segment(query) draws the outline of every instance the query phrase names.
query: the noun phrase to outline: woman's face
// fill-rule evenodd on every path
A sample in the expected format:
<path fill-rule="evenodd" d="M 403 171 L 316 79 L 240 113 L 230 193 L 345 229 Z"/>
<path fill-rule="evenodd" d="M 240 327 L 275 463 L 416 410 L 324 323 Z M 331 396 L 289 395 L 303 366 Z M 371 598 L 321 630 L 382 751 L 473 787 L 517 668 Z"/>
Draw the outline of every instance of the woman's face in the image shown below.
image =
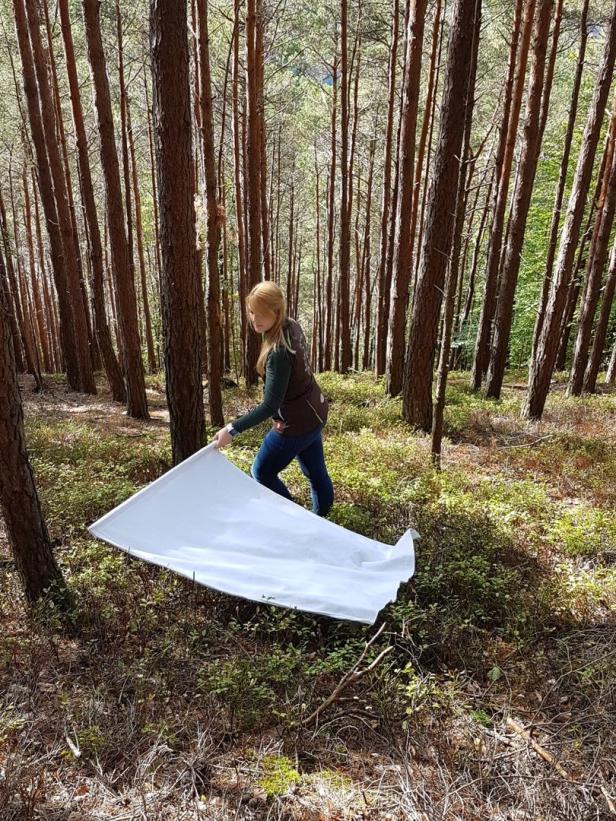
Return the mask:
<path fill-rule="evenodd" d="M 252 326 L 257 333 L 265 333 L 270 330 L 275 323 L 276 319 L 276 314 L 265 308 L 257 308 L 253 306 L 248 309 L 249 316 Z"/>

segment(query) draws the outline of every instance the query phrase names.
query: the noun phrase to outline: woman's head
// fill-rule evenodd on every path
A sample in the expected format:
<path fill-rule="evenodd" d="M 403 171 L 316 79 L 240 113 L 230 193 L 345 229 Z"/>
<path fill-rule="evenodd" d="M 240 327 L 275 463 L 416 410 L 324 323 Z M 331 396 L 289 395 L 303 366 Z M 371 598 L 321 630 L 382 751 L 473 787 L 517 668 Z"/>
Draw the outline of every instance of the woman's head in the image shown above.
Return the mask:
<path fill-rule="evenodd" d="M 251 324 L 256 332 L 268 334 L 276 334 L 286 317 L 286 300 L 280 287 L 271 281 L 267 280 L 261 282 L 254 286 L 246 298 L 246 307 Z"/>
<path fill-rule="evenodd" d="M 282 345 L 293 352 L 284 336 L 282 328 L 286 317 L 286 302 L 284 294 L 280 287 L 272 281 L 267 280 L 261 282 L 254 286 L 246 298 L 246 308 L 251 325 L 256 332 L 264 334 L 263 344 L 257 362 L 257 370 L 260 375 L 264 374 L 267 357 L 272 348 Z"/>

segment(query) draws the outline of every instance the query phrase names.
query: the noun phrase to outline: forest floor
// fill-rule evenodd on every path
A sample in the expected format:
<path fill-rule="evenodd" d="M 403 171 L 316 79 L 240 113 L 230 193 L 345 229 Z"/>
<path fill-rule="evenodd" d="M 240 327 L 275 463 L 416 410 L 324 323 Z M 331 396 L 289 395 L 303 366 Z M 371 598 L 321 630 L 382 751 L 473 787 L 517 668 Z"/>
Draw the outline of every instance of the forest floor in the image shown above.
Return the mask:
<path fill-rule="evenodd" d="M 325 700 L 356 662 L 375 628 L 244 601 L 202 587 L 134 559 L 90 537 L 85 526 L 171 467 L 168 421 L 162 377 L 148 376 L 151 421 L 130 420 L 101 387 L 97 398 L 70 393 L 61 379 L 47 377 L 48 391 L 35 395 L 28 380 L 23 385 L 28 446 L 56 554 L 76 599 L 67 618 L 49 606 L 27 613 L 4 536 L 0 538 L 0 819 L 13 819 L 296 819 L 607 819 L 616 800 L 616 392 L 578 399 L 565 398 L 563 383 L 552 392 L 543 422 L 529 424 L 518 415 L 526 384 L 522 372 L 509 377 L 500 403 L 468 393 L 466 375 L 453 373 L 449 389 L 442 472 L 431 467 L 429 439 L 400 422 L 400 401 L 385 398 L 382 384 L 367 374 L 318 378 L 332 402 L 324 449 L 336 491 L 333 521 L 391 544 L 411 525 L 419 532 L 415 575 L 377 620 L 386 626 L 369 651 L 366 664 L 391 645 L 387 658 L 321 713 L 316 724 L 300 722 Z M 264 429 L 254 429 L 224 452 L 247 471 Z M 251 405 L 258 395 L 235 387 L 224 392 L 228 418 Z M 299 469 L 292 465 L 284 475 L 299 502 L 308 505 L 308 491 Z"/>

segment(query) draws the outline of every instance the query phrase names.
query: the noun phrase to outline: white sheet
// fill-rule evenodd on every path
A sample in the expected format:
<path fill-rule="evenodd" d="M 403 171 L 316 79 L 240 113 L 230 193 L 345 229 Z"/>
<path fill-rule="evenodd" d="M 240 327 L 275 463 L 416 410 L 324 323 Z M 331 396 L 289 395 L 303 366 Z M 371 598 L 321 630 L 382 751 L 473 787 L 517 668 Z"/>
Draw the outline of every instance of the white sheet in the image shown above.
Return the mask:
<path fill-rule="evenodd" d="M 409 579 L 414 571 L 414 531 L 408 530 L 393 547 L 345 529 L 270 491 L 231 463 L 213 444 L 209 444 L 116 507 L 89 527 L 90 533 L 137 557 L 172 570 L 211 588 L 244 598 L 355 621 L 373 623 L 379 611 L 396 596 L 399 584 Z"/>

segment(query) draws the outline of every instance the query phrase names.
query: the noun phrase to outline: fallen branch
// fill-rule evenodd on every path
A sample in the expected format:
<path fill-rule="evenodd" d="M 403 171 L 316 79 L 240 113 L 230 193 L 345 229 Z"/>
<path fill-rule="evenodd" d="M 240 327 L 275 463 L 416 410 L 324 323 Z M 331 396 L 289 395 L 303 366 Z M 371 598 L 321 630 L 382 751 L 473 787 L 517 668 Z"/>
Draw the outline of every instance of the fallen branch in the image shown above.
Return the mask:
<path fill-rule="evenodd" d="M 616 816 L 616 806 L 614 802 L 604 786 L 601 784 L 600 789 L 603 795 L 606 800 L 609 810 L 612 815 Z"/>
<path fill-rule="evenodd" d="M 508 717 L 505 724 L 518 735 L 531 744 L 534 750 L 562 776 L 566 780 L 580 790 L 584 788 L 564 769 L 548 751 L 532 738 L 529 731 L 524 728 L 512 718 Z M 611 815 L 616 816 L 616 806 L 612 798 L 603 785 L 587 785 L 590 789 L 591 793 L 596 793 L 597 786 L 604 797 Z"/>
<path fill-rule="evenodd" d="M 518 443 L 514 443 L 503 445 L 499 445 L 494 448 L 496 449 L 523 448 L 531 447 L 543 441 L 548 440 L 557 436 L 557 434 L 550 433 L 533 440 L 529 442 Z"/>
<path fill-rule="evenodd" d="M 352 668 L 344 675 L 330 695 L 323 701 L 321 705 L 308 716 L 301 720 L 299 724 L 303 726 L 309 724 L 313 721 L 329 706 L 338 699 L 347 687 L 355 683 L 377 667 L 384 658 L 394 649 L 391 645 L 385 648 L 368 666 L 361 670 L 359 668 L 369 648 L 381 634 L 386 626 L 384 622 L 379 629 L 366 645 L 363 650 L 360 656 Z"/>
<path fill-rule="evenodd" d="M 555 768 L 558 773 L 565 779 L 571 783 L 576 784 L 576 780 L 568 773 L 548 751 L 532 738 L 531 733 L 513 719 L 507 716 L 506 725 L 522 738 L 531 744 L 534 750 L 548 763 Z"/>

